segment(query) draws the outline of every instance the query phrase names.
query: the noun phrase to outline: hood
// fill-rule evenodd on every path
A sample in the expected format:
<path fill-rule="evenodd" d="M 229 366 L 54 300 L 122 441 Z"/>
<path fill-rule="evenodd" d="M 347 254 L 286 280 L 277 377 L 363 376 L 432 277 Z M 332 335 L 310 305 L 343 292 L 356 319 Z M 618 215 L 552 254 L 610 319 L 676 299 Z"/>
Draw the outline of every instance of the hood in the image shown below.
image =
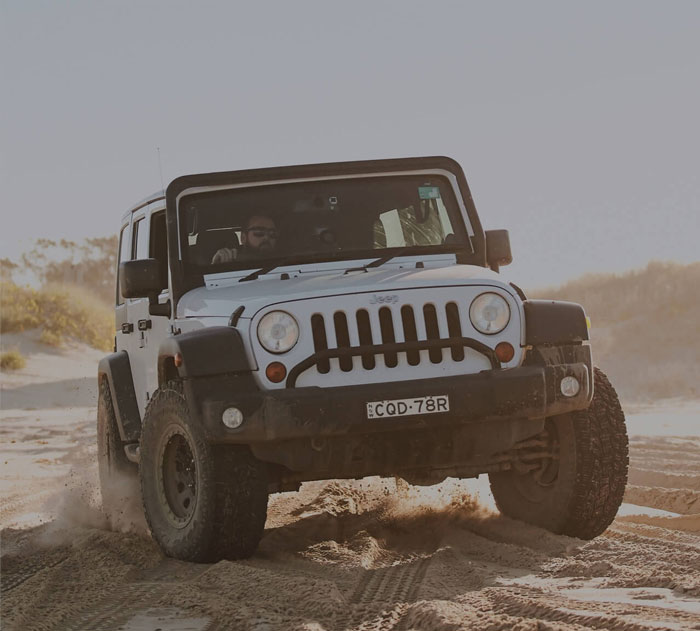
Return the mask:
<path fill-rule="evenodd" d="M 365 271 L 350 267 L 340 269 L 305 271 L 296 266 L 280 267 L 273 272 L 251 281 L 239 282 L 241 275 L 234 277 L 229 276 L 208 279 L 205 286 L 190 291 L 181 298 L 177 306 L 178 317 L 228 317 L 240 306 L 245 306 L 242 318 L 251 318 L 261 308 L 276 304 L 322 297 L 360 293 L 383 293 L 418 288 L 458 286 L 481 284 L 500 287 L 512 295 L 516 295 L 500 275 L 488 269 L 478 266 L 449 263 L 438 264 L 432 263 L 424 268 L 416 268 L 416 262 L 387 264 L 379 268 L 370 268 Z"/>

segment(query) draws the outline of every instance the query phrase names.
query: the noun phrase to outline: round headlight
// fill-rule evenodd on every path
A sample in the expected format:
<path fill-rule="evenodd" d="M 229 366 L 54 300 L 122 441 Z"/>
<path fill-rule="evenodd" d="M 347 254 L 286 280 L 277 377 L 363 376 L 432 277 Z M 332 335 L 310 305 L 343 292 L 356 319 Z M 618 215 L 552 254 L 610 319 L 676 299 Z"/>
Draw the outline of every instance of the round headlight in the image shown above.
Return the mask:
<path fill-rule="evenodd" d="M 297 342 L 299 337 L 299 328 L 295 319 L 288 313 L 281 311 L 272 311 L 264 316 L 260 321 L 257 328 L 258 338 L 262 346 L 268 351 L 272 353 L 284 353 L 292 349 Z"/>
<path fill-rule="evenodd" d="M 485 334 L 495 334 L 501 332 L 507 325 L 510 319 L 510 308 L 506 300 L 498 294 L 489 292 L 481 294 L 474 299 L 470 307 L 469 313 L 471 322 L 478 331 Z"/>

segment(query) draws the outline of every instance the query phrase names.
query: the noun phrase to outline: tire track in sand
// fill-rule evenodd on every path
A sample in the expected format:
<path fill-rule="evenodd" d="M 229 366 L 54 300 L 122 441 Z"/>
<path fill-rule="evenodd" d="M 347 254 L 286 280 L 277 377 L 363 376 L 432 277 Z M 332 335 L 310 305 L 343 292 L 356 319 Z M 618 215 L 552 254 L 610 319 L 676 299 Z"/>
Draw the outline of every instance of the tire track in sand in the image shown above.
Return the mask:
<path fill-rule="evenodd" d="M 519 593 L 497 593 L 489 598 L 494 612 L 504 613 L 517 619 L 536 621 L 537 627 L 547 622 L 569 627 L 591 629 L 600 629 L 606 631 L 660 631 L 667 628 L 668 621 L 658 617 L 664 613 L 651 609 L 640 607 L 635 616 L 630 616 L 629 606 L 624 604 L 572 601 L 547 593 L 530 592 Z M 684 628 L 692 629 L 698 626 L 692 626 L 695 619 L 690 615 L 673 612 L 683 620 Z M 649 614 L 648 619 L 639 619 L 646 609 Z"/>
<path fill-rule="evenodd" d="M 342 613 L 335 621 L 335 626 L 338 631 L 344 631 L 349 628 L 356 628 L 361 631 L 390 631 L 396 626 L 409 603 L 415 601 L 418 590 L 430 563 L 430 558 L 418 558 L 405 563 L 399 563 L 389 566 L 366 570 L 363 573 L 349 598 L 348 610 Z"/>
<path fill-rule="evenodd" d="M 57 566 L 67 559 L 69 554 L 66 552 L 52 555 L 51 559 L 47 560 L 39 556 L 34 556 L 15 564 L 12 560 L 8 561 L 4 561 L 2 570 L 3 574 L 0 584 L 0 592 L 4 595 L 31 578 L 41 571 L 52 568 Z"/>
<path fill-rule="evenodd" d="M 128 584 L 119 584 L 107 595 L 95 603 L 71 615 L 54 626 L 55 631 L 114 631 L 125 627 L 130 620 L 153 609 L 155 603 L 166 596 L 173 587 L 195 580 L 212 567 L 211 565 L 193 564 L 166 558 L 159 565 L 142 573 L 141 580 Z M 215 631 L 214 622 L 210 621 L 202 630 Z"/>

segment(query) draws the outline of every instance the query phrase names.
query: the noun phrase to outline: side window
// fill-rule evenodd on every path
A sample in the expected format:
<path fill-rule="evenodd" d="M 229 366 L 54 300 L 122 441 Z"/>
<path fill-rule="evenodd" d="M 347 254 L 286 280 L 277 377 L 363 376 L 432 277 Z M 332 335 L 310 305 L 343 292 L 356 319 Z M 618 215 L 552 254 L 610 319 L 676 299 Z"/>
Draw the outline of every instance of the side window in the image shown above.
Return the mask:
<path fill-rule="evenodd" d="M 122 262 L 129 259 L 130 247 L 128 228 L 128 224 L 123 226 L 120 232 L 119 243 L 119 255 L 117 265 L 117 276 L 116 299 L 117 306 L 124 303 L 124 299 L 121 294 L 119 275 L 119 267 Z"/>
<path fill-rule="evenodd" d="M 162 288 L 167 288 L 168 284 L 168 262 L 166 225 L 165 210 L 151 214 L 150 241 L 150 258 L 154 258 L 159 262 L 161 275 L 160 279 Z"/>
<path fill-rule="evenodd" d="M 139 259 L 144 259 L 149 257 L 148 246 L 148 232 L 146 223 L 143 217 L 134 222 L 132 245 L 132 254 L 131 258 L 134 260 Z"/>

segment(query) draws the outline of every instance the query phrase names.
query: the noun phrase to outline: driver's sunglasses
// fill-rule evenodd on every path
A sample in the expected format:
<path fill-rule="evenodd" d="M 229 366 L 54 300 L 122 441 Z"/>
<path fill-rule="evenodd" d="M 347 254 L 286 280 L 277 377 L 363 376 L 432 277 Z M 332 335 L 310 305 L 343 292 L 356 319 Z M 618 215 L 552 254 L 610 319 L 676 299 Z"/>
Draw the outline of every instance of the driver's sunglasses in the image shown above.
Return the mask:
<path fill-rule="evenodd" d="M 246 232 L 252 232 L 253 236 L 257 238 L 262 238 L 267 237 L 271 239 L 277 239 L 278 233 L 276 229 L 261 227 L 254 226 L 246 229 Z"/>

